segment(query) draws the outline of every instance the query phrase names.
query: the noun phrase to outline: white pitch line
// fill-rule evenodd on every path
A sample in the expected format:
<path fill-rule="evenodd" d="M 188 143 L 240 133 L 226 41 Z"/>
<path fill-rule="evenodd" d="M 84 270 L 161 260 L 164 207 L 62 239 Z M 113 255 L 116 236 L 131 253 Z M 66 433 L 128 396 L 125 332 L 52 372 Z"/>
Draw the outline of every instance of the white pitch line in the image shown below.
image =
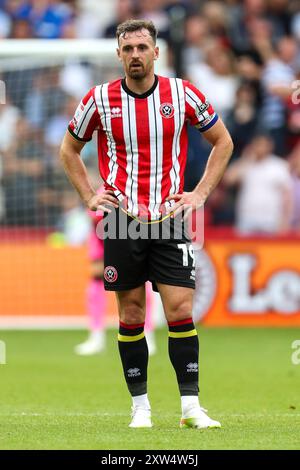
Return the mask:
<path fill-rule="evenodd" d="M 90 417 L 102 417 L 123 416 L 127 416 L 130 414 L 128 413 L 100 413 L 96 412 L 92 413 L 84 413 L 80 412 L 76 413 L 77 412 L 71 413 L 30 413 L 24 412 L 18 413 L 15 412 L 11 413 L 0 413 L 0 417 L 3 416 L 9 417 L 10 416 L 19 416 L 17 417 L 24 416 L 28 416 L 32 417 L 37 416 L 43 416 L 64 417 L 68 416 L 73 417 L 83 416 Z"/>
<path fill-rule="evenodd" d="M 15 412 L 11 413 L 0 413 L 0 417 L 2 416 L 9 417 L 14 416 L 18 417 L 22 416 L 35 417 L 47 416 L 58 417 L 77 417 L 81 416 L 86 417 L 106 417 L 121 416 L 128 417 L 130 413 L 102 413 L 98 412 L 90 413 L 79 412 L 61 413 L 30 413 L 24 412 L 18 413 Z M 223 417 L 228 419 L 233 418 L 258 418 L 275 417 L 273 418 L 290 417 L 294 418 L 296 417 L 300 417 L 300 413 L 295 413 L 292 411 L 289 413 L 248 413 L 242 414 L 236 413 L 230 414 L 218 413 L 218 417 Z M 178 413 L 163 413 L 162 415 L 169 418 L 178 417 Z M 155 416 L 155 413 L 152 414 Z"/>

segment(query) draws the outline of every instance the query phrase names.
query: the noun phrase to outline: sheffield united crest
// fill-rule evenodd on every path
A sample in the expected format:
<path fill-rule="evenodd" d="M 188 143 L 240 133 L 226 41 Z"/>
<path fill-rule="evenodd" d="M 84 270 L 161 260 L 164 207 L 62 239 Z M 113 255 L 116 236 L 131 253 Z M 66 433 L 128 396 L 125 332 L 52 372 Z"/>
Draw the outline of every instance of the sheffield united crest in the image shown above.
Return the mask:
<path fill-rule="evenodd" d="M 116 281 L 118 277 L 117 269 L 112 266 L 107 266 L 104 271 L 104 277 L 107 282 L 112 283 Z"/>
<path fill-rule="evenodd" d="M 160 110 L 160 114 L 165 118 L 172 118 L 174 115 L 174 106 L 170 103 L 162 103 L 159 109 Z"/>

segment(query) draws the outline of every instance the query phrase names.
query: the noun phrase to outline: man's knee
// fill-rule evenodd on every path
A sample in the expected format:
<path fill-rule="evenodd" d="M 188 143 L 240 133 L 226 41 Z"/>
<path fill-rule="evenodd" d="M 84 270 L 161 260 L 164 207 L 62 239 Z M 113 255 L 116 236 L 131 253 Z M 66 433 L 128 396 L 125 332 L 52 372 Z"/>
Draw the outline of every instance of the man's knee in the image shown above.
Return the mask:
<path fill-rule="evenodd" d="M 127 305 L 121 306 L 120 311 L 120 320 L 124 323 L 129 325 L 132 324 L 139 324 L 144 322 L 145 318 L 145 311 L 144 306 L 137 302 L 131 302 L 131 303 Z"/>
<path fill-rule="evenodd" d="M 180 300 L 172 305 L 172 306 L 167 313 L 167 321 L 170 322 L 182 321 L 192 317 L 192 302 L 189 300 Z"/>
<path fill-rule="evenodd" d="M 117 298 L 119 309 L 119 313 L 120 321 L 129 325 L 144 323 L 145 319 L 145 288 L 146 287 L 142 286 L 135 289 L 128 291 L 123 291 L 117 292 Z"/>

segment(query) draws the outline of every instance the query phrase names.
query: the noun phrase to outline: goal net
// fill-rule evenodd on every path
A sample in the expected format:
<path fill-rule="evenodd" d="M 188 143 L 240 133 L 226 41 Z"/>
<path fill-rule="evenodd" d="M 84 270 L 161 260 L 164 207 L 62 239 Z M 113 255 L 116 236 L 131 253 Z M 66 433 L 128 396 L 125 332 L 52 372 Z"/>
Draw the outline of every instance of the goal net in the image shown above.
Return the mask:
<path fill-rule="evenodd" d="M 68 124 L 80 100 L 93 85 L 113 80 L 122 75 L 121 67 L 116 55 L 116 40 L 64 40 L 50 41 L 28 40 L 9 40 L 1 42 L 0 57 L 1 98 L 0 103 L 0 257 L 1 261 L 0 280 L 0 327 L 72 327 L 85 325 L 85 291 L 89 276 L 89 265 L 86 243 L 91 226 L 86 210 L 67 180 L 58 158 L 59 148 Z M 95 187 L 99 184 L 96 147 L 94 139 L 85 146 L 82 156 Z M 166 70 L 166 45 L 160 41 L 160 59 L 156 64 L 158 74 Z M 109 294 L 108 315 L 113 315 L 116 311 L 113 295 Z"/>

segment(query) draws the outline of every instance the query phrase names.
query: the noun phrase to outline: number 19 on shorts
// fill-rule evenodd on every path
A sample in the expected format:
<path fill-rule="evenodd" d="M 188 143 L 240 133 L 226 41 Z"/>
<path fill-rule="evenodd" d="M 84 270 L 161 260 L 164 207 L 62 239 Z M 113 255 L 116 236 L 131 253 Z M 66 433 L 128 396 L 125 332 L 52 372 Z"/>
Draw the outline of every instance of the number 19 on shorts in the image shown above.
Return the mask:
<path fill-rule="evenodd" d="M 192 267 L 195 267 L 195 261 L 193 245 L 191 244 L 186 244 L 182 243 L 184 244 L 177 244 L 178 249 L 182 251 L 182 265 L 185 266 L 189 266 L 189 259 L 193 260 L 192 261 Z"/>

